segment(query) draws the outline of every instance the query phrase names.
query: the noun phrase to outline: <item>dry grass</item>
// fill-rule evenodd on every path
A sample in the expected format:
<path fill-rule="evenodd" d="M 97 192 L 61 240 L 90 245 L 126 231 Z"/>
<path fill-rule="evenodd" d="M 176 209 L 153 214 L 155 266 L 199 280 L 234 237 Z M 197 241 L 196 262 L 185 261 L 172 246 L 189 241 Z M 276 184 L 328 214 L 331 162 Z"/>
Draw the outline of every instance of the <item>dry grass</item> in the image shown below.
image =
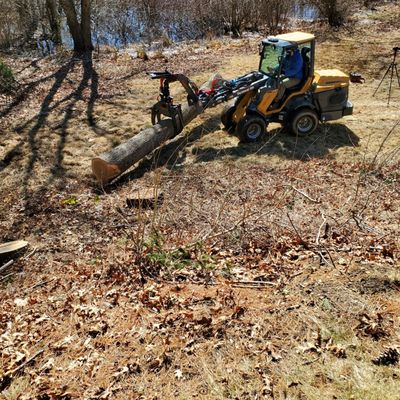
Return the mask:
<path fill-rule="evenodd" d="M 366 28 L 360 23 L 353 33 L 319 31 L 318 68 L 336 66 L 348 72 L 357 68 L 366 75 L 367 84 L 350 87 L 356 114 L 341 121 L 322 126 L 315 135 L 300 141 L 287 135 L 276 126 L 270 126 L 271 135 L 259 144 L 243 145 L 220 129 L 219 108 L 207 112 L 187 127 L 184 133 L 135 167 L 110 189 L 97 188 L 89 171 L 91 157 L 123 141 L 150 123 L 148 109 L 155 97 L 158 84 L 143 78 L 141 61 L 128 62 L 108 55 L 95 62 L 100 97 L 90 110 L 91 88 L 89 79 L 77 98 L 67 96 L 78 89 L 83 70 L 79 60 L 52 94 L 54 80 L 43 82 L 1 121 L 4 131 L 1 146 L 1 240 L 27 239 L 31 248 L 14 262 L 10 276 L 2 281 L 0 316 L 0 378 L 42 348 L 45 352 L 15 375 L 0 395 L 4 399 L 130 398 L 135 399 L 398 399 L 399 365 L 377 366 L 371 362 L 387 349 L 400 346 L 399 223 L 400 219 L 399 152 L 399 127 L 387 135 L 398 119 L 398 91 L 390 107 L 386 107 L 385 88 L 375 99 L 371 96 L 390 58 L 390 49 L 399 39 L 399 30 L 385 31 L 387 24 L 379 18 Z M 203 83 L 212 70 L 231 77 L 257 68 L 256 43 L 243 43 L 241 48 L 211 40 L 206 53 L 177 56 L 172 65 Z M 134 189 L 151 186 L 163 191 L 164 201 L 153 210 L 126 208 L 125 201 Z M 21 72 L 18 79 L 28 82 L 54 72 L 60 64 L 43 60 Z M 234 282 L 264 281 L 262 288 L 238 287 Z M 146 70 L 164 68 L 163 60 L 149 60 Z M 385 7 L 379 13 L 395 12 L 399 6 Z M 22 70 L 29 62 L 17 60 Z"/>

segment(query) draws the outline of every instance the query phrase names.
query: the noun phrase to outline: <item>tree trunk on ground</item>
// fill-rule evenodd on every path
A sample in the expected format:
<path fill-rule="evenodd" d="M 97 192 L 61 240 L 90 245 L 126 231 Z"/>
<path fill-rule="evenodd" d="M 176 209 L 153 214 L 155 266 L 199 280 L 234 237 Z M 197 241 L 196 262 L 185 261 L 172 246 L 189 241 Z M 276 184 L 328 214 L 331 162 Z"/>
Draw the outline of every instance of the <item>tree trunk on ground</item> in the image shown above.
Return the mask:
<path fill-rule="evenodd" d="M 60 0 L 60 3 L 63 9 L 67 19 L 67 23 L 74 43 L 74 51 L 78 53 L 82 53 L 93 50 L 93 46 L 91 40 L 90 17 L 90 0 L 81 0 L 81 23 L 78 22 L 77 13 L 75 7 L 74 0 Z"/>
<path fill-rule="evenodd" d="M 143 130 L 126 142 L 92 160 L 92 170 L 100 184 L 107 184 L 120 175 L 130 167 L 150 153 L 164 142 L 176 136 L 172 120 L 168 118 L 162 121 L 158 124 Z M 200 104 L 196 104 L 191 106 L 182 107 L 183 121 L 184 127 L 196 117 L 204 111 Z"/>

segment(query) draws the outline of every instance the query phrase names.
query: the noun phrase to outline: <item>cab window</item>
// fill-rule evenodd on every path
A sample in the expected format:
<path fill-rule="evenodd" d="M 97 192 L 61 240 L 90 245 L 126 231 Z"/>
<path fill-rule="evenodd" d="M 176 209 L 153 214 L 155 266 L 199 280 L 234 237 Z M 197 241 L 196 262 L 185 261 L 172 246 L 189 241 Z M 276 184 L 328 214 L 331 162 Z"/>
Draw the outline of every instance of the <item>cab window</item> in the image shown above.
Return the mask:
<path fill-rule="evenodd" d="M 279 68 L 283 52 L 283 48 L 279 46 L 275 45 L 265 45 L 262 51 L 261 58 L 260 67 L 260 71 L 266 74 L 270 75 L 270 69 L 274 70 L 278 70 Z"/>

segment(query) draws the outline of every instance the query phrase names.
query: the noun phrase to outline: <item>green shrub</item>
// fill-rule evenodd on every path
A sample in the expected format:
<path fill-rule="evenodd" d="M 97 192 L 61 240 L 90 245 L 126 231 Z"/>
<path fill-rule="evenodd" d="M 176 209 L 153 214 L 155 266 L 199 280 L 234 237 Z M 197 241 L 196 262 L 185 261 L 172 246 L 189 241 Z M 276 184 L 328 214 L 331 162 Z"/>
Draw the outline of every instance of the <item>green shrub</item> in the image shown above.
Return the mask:
<path fill-rule="evenodd" d="M 174 270 L 180 270 L 186 268 L 197 270 L 207 270 L 214 269 L 215 265 L 215 261 L 212 256 L 207 253 L 203 247 L 203 243 L 199 242 L 185 246 L 181 246 L 167 249 L 165 245 L 164 238 L 161 234 L 155 232 L 151 237 L 144 241 L 145 256 L 144 260 L 148 267 L 156 267 L 157 270 L 164 269 L 164 273 Z"/>
<path fill-rule="evenodd" d="M 16 87 L 16 81 L 12 72 L 11 68 L 1 61 L 0 62 L 0 93 L 3 94 L 9 95 L 11 94 L 15 91 Z"/>

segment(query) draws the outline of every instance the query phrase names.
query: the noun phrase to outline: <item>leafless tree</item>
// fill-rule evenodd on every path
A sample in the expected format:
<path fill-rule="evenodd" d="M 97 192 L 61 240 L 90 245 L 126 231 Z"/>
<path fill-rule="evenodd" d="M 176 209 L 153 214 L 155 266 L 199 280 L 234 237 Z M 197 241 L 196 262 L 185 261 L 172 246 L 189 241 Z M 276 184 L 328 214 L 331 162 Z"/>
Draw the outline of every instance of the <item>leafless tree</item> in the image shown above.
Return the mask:
<path fill-rule="evenodd" d="M 46 0 L 45 4 L 46 8 L 46 13 L 50 28 L 51 34 L 51 38 L 53 42 L 56 46 L 62 44 L 61 31 L 61 17 L 59 11 L 58 5 L 56 0 Z"/>
<path fill-rule="evenodd" d="M 268 30 L 268 31 L 273 33 L 282 30 L 286 23 L 291 13 L 294 9 L 295 1 L 293 0 L 283 0 L 279 1 L 273 0 L 259 0 L 257 6 L 258 7 L 254 7 L 253 16 L 254 14 L 253 20 L 256 21 L 257 26 L 265 26 Z"/>
<path fill-rule="evenodd" d="M 208 36 L 218 36 L 224 33 L 232 32 L 233 36 L 239 37 L 245 29 L 260 30 L 265 28 L 271 33 L 282 31 L 293 13 L 295 4 L 309 4 L 316 8 L 321 16 L 327 19 L 332 26 L 338 26 L 344 22 L 352 4 L 362 4 L 371 0 L 195 0 L 57 0 L 0 0 L 0 48 L 15 46 L 36 46 L 44 41 L 48 51 L 62 42 L 62 27 L 66 24 L 73 40 L 74 50 L 79 53 L 92 50 L 92 34 L 98 44 L 125 45 L 137 41 L 153 41 L 166 38 L 165 42 L 186 39 L 195 39 Z"/>
<path fill-rule="evenodd" d="M 338 27 L 344 24 L 350 12 L 352 7 L 358 3 L 357 1 L 345 0 L 309 0 L 310 4 L 316 7 L 321 17 L 326 18 L 330 26 L 334 27 Z"/>
<path fill-rule="evenodd" d="M 24 39 L 24 43 L 31 43 L 33 38 L 38 27 L 39 21 L 39 14 L 38 10 L 37 3 L 26 0 L 19 0 L 15 1 L 16 8 L 19 22 L 19 26 Z"/>
<path fill-rule="evenodd" d="M 5 48 L 9 48 L 13 43 L 15 39 L 16 33 L 16 24 L 15 22 L 17 18 L 16 10 L 13 4 L 6 0 L 0 0 L 0 6 L 2 11 L 0 14 L 0 47 Z"/>
<path fill-rule="evenodd" d="M 210 12 L 214 12 L 220 18 L 222 23 L 228 28 L 230 29 L 234 37 L 238 37 L 240 36 L 245 25 L 250 21 L 251 11 L 255 3 L 251 0 L 227 0 L 223 2 L 218 0 L 214 0 L 211 4 Z"/>
<path fill-rule="evenodd" d="M 78 19 L 78 13 L 76 9 L 74 0 L 60 0 L 60 3 L 66 16 L 67 22 L 74 44 L 74 52 L 81 53 L 92 51 L 93 47 L 91 37 L 91 0 L 81 0 L 80 5 L 80 22 Z"/>

